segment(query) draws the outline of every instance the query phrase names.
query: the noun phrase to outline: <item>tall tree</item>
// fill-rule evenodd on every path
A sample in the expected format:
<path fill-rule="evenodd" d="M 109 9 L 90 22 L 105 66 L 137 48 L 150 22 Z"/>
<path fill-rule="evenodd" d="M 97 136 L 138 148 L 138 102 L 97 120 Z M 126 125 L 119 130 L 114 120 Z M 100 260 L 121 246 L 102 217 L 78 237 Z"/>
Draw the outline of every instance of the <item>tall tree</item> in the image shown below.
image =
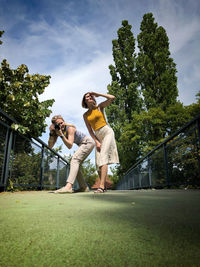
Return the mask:
<path fill-rule="evenodd" d="M 137 38 L 139 51 L 137 59 L 137 69 L 138 79 L 143 93 L 145 105 L 147 110 L 150 108 L 161 107 L 165 111 L 168 106 L 176 103 L 176 99 L 178 95 L 176 71 L 176 65 L 173 60 L 170 56 L 169 45 L 169 40 L 165 30 L 162 26 L 158 27 L 157 23 L 154 22 L 154 18 L 152 13 L 146 13 L 143 17 L 140 27 L 141 31 Z"/>
<path fill-rule="evenodd" d="M 132 26 L 128 24 L 127 19 L 122 22 L 122 27 L 117 31 L 118 39 L 112 41 L 113 47 L 113 57 L 115 65 L 110 65 L 109 67 L 112 80 L 111 84 L 108 85 L 108 92 L 116 97 L 114 102 L 106 109 L 107 118 L 113 129 L 116 137 L 121 165 L 121 169 L 128 168 L 130 159 L 127 163 L 127 158 L 131 159 L 136 156 L 132 154 L 138 153 L 136 148 L 135 150 L 136 143 L 132 146 L 121 146 L 120 138 L 124 130 L 125 125 L 131 122 L 132 118 L 132 113 L 140 111 L 142 105 L 142 101 L 138 89 L 138 85 L 135 68 L 136 68 L 135 40 L 135 39 L 131 30 Z M 127 167 L 122 167 L 125 165 Z"/>
<path fill-rule="evenodd" d="M 108 85 L 108 92 L 116 96 L 115 102 L 107 108 L 106 112 L 109 122 L 113 125 L 115 130 L 118 125 L 124 124 L 131 121 L 132 111 L 139 111 L 141 107 L 141 99 L 139 96 L 137 79 L 135 71 L 136 62 L 135 47 L 135 39 L 131 30 L 132 26 L 128 24 L 127 20 L 122 21 L 122 27 L 118 31 L 118 40 L 112 40 L 113 48 L 113 57 L 115 66 L 111 65 L 109 67 L 112 80 L 111 84 Z"/>
<path fill-rule="evenodd" d="M 153 15 L 150 13 L 144 15 L 141 25 L 141 32 L 137 37 L 138 42 L 139 52 L 137 58 L 135 52 L 135 40 L 131 31 L 131 27 L 126 20 L 122 22 L 122 26 L 118 31 L 118 40 L 113 40 L 113 55 L 115 66 L 111 65 L 109 67 L 112 78 L 112 82 L 108 87 L 108 92 L 116 96 L 116 100 L 106 110 L 108 120 L 115 132 L 118 148 L 120 160 L 120 166 L 117 173 L 121 175 L 139 159 L 188 121 L 196 114 L 200 111 L 199 98 L 197 104 L 186 107 L 181 103 L 176 100 L 178 95 L 176 71 L 176 66 L 173 60 L 170 56 L 169 47 L 169 41 L 165 29 L 157 25 L 154 21 Z M 143 101 L 141 100 L 140 93 L 141 88 Z"/>
<path fill-rule="evenodd" d="M 16 120 L 20 124 L 13 124 L 12 127 L 20 132 L 24 134 L 29 134 L 35 137 L 42 136 L 40 135 L 44 132 L 47 125 L 45 123 L 45 119 L 50 115 L 51 111 L 49 108 L 53 105 L 54 100 L 52 99 L 44 101 L 39 101 L 39 95 L 41 95 L 50 82 L 50 76 L 36 74 L 32 75 L 28 73 L 29 71 L 27 66 L 23 64 L 16 69 L 11 69 L 7 61 L 4 59 L 1 64 L 0 73 L 0 108 L 5 112 Z M 3 31 L 0 32 L 0 38 L 3 33 Z"/>

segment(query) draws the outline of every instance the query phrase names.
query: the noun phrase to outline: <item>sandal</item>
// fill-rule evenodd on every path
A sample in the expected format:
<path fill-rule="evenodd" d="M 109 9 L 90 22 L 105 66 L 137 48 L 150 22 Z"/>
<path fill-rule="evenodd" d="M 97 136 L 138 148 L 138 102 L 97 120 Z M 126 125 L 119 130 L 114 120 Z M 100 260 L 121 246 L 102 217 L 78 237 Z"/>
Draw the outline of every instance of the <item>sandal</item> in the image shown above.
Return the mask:
<path fill-rule="evenodd" d="M 106 190 L 100 187 L 95 191 L 93 192 L 96 193 L 104 193 L 105 191 Z"/>

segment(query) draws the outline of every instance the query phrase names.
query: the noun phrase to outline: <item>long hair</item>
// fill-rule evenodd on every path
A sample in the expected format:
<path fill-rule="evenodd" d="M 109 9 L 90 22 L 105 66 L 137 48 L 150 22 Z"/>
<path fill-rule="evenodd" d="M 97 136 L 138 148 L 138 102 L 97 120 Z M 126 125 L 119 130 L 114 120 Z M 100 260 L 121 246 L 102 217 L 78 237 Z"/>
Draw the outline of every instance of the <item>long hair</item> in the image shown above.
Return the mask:
<path fill-rule="evenodd" d="M 88 92 L 84 94 L 82 101 L 82 107 L 84 108 L 88 108 L 85 98 L 86 96 L 89 92 Z M 93 99 L 96 105 L 96 103 L 97 103 L 95 98 L 93 96 Z"/>
<path fill-rule="evenodd" d="M 65 123 L 66 126 L 68 126 L 76 128 L 74 125 L 66 122 L 65 121 L 61 115 L 56 115 L 52 117 L 51 121 L 54 125 L 57 119 L 62 119 Z"/>

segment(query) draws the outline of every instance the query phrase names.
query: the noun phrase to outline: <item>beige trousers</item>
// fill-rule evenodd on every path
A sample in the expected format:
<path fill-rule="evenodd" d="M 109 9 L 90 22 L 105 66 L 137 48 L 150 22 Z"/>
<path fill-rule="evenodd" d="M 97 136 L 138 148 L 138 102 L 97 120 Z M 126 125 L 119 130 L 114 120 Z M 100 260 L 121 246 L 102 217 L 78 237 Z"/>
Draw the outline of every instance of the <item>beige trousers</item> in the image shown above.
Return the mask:
<path fill-rule="evenodd" d="M 98 168 L 104 165 L 115 164 L 119 163 L 118 153 L 116 144 L 115 140 L 114 131 L 107 125 L 103 126 L 103 127 L 96 131 L 95 132 L 96 137 L 97 137 L 101 144 L 101 148 L 100 152 L 96 149 L 95 153 L 96 165 L 98 171 L 100 169 Z"/>
<path fill-rule="evenodd" d="M 76 177 L 77 178 L 80 188 L 84 188 L 88 186 L 87 185 L 84 179 L 81 171 L 80 168 L 81 163 L 84 161 L 91 152 L 93 149 L 95 145 L 93 140 L 90 137 L 86 136 L 82 141 L 78 149 L 74 154 L 72 157 L 70 164 L 70 170 L 69 175 L 67 179 L 67 182 L 73 185 L 75 181 Z"/>

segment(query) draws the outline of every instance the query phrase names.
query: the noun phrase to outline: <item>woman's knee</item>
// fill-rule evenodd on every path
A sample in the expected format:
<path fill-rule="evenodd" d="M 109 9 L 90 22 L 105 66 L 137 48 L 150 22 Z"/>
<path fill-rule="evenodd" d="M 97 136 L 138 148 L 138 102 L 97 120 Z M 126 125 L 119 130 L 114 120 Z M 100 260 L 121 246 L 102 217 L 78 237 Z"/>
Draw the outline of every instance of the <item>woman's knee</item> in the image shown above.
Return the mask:
<path fill-rule="evenodd" d="M 80 158 L 75 155 L 73 156 L 72 156 L 71 160 L 70 165 L 75 164 L 81 164 L 81 162 L 82 162 Z"/>

